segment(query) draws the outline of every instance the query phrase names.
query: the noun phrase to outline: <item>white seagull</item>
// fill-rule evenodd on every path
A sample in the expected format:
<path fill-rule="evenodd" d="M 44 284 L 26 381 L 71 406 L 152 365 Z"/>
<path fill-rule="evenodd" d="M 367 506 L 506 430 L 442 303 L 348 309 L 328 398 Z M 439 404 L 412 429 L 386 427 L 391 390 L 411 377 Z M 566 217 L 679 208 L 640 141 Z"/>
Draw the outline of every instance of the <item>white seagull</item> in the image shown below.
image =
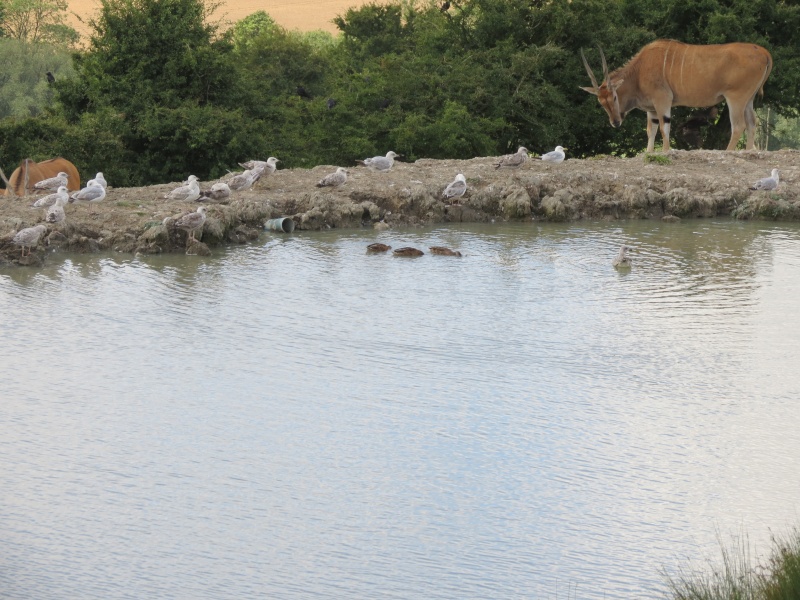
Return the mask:
<path fill-rule="evenodd" d="M 107 187 L 107 182 L 102 172 L 98 172 L 95 177 L 87 182 L 87 187 L 94 182 L 100 184 L 105 190 Z"/>
<path fill-rule="evenodd" d="M 59 172 L 57 176 L 42 180 L 34 184 L 34 190 L 43 191 L 53 191 L 62 186 L 67 187 L 68 183 L 68 174 L 65 172 Z"/>
<path fill-rule="evenodd" d="M 389 171 L 392 167 L 394 162 L 394 158 L 401 156 L 390 150 L 385 156 L 377 156 L 358 161 L 366 166 L 378 171 L 383 172 Z"/>
<path fill-rule="evenodd" d="M 560 146 L 556 146 L 555 150 L 547 153 L 541 156 L 541 160 L 556 163 L 560 163 L 564 161 L 565 157 L 564 147 Z"/>
<path fill-rule="evenodd" d="M 467 189 L 466 177 L 460 173 L 456 175 L 455 180 L 448 185 L 444 190 L 442 195 L 449 200 L 453 200 L 456 202 L 464 195 Z"/>
<path fill-rule="evenodd" d="M 48 207 L 54 205 L 59 198 L 63 198 L 66 203 L 69 199 L 69 195 L 65 186 L 60 186 L 57 192 L 44 196 L 35 201 L 31 206 L 37 208 Z"/>
<path fill-rule="evenodd" d="M 12 243 L 22 247 L 22 257 L 26 256 L 25 250 L 28 249 L 27 255 L 30 255 L 31 248 L 36 246 L 40 238 L 46 231 L 46 226 L 39 223 L 38 225 L 20 230 L 12 239 Z"/>
<path fill-rule="evenodd" d="M 200 191 L 197 177 L 191 174 L 188 178 L 187 183 L 173 190 L 164 197 L 169 200 L 174 200 L 192 202 L 198 199 L 200 195 Z"/>
<path fill-rule="evenodd" d="M 506 155 L 501 158 L 499 162 L 495 164 L 495 169 L 504 168 L 509 168 L 516 169 L 523 165 L 528 158 L 528 150 L 524 146 L 520 146 L 515 154 Z"/>
<path fill-rule="evenodd" d="M 776 168 L 772 169 L 770 177 L 760 179 L 749 189 L 753 190 L 773 190 L 777 188 L 779 184 L 779 170 Z"/>
<path fill-rule="evenodd" d="M 93 204 L 102 201 L 106 196 L 106 188 L 94 178 L 88 182 L 88 186 L 79 191 L 74 193 L 70 197 L 69 202 L 73 203 L 77 201 L 85 201 Z"/>
<path fill-rule="evenodd" d="M 62 197 L 59 197 L 54 205 L 50 206 L 47 211 L 45 220 L 49 223 L 61 223 L 65 221 L 66 217 L 64 206 L 68 200 L 68 196 L 66 200 Z"/>
<path fill-rule="evenodd" d="M 318 187 L 335 187 L 337 188 L 344 184 L 347 180 L 348 170 L 343 167 L 338 167 L 336 171 L 327 175 L 315 185 Z"/>

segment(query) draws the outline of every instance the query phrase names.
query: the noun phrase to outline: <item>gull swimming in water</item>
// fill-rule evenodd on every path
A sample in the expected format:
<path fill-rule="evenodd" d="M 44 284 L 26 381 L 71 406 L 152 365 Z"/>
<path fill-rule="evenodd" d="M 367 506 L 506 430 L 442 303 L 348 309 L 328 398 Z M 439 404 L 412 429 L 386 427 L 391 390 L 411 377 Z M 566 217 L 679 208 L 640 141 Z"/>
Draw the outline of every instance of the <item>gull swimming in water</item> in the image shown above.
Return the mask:
<path fill-rule="evenodd" d="M 79 191 L 72 194 L 69 200 L 70 204 L 78 201 L 85 201 L 93 204 L 102 201 L 106 196 L 106 190 L 104 186 L 95 179 L 91 179 L 86 187 Z"/>
<path fill-rule="evenodd" d="M 45 219 L 49 223 L 61 223 L 65 221 L 66 217 L 64 206 L 67 202 L 68 198 L 59 197 L 54 204 L 48 208 Z"/>
<path fill-rule="evenodd" d="M 20 230 L 12 239 L 12 243 L 22 247 L 22 257 L 26 256 L 25 250 L 28 249 L 27 255 L 30 255 L 31 248 L 36 246 L 40 238 L 46 231 L 46 226 L 39 223 L 38 225 Z"/>
<path fill-rule="evenodd" d="M 392 167 L 394 162 L 394 158 L 401 156 L 390 150 L 385 156 L 377 156 L 357 161 L 374 170 L 382 172 L 389 171 Z"/>
<path fill-rule="evenodd" d="M 107 182 L 102 172 L 98 172 L 95 177 L 87 182 L 87 187 L 94 182 L 100 184 L 105 190 L 107 187 Z"/>
<path fill-rule="evenodd" d="M 199 201 L 210 200 L 222 200 L 228 198 L 231 194 L 231 189 L 227 183 L 219 182 L 212 185 L 210 189 L 205 191 L 202 191 L 198 199 Z"/>
<path fill-rule="evenodd" d="M 618 254 L 612 261 L 612 266 L 616 268 L 630 268 L 632 264 L 631 258 L 627 256 L 627 252 L 632 249 L 628 246 L 625 245 L 621 246 Z"/>
<path fill-rule="evenodd" d="M 54 205 L 59 198 L 63 198 L 66 203 L 69 199 L 69 195 L 65 186 L 60 186 L 57 192 L 44 196 L 35 201 L 31 206 L 37 208 L 48 207 Z"/>
<path fill-rule="evenodd" d="M 252 187 L 252 186 L 260 177 L 262 173 L 252 170 L 245 170 L 245 171 L 232 177 L 232 178 L 228 180 L 227 184 L 232 191 L 244 191 Z"/>
<path fill-rule="evenodd" d="M 449 184 L 444 190 L 442 195 L 447 199 L 457 203 L 459 198 L 461 198 L 465 193 L 467 189 L 467 185 L 465 176 L 459 173 L 456 176 L 454 181 Z"/>
<path fill-rule="evenodd" d="M 199 206 L 195 212 L 186 213 L 177 219 L 174 224 L 175 227 L 189 232 L 191 240 L 194 240 L 194 232 L 203 226 L 206 220 L 206 214 L 207 208 L 204 206 Z"/>
<path fill-rule="evenodd" d="M 500 160 L 495 166 L 496 169 L 503 168 L 509 168 L 516 169 L 523 165 L 528 158 L 528 150 L 524 146 L 520 146 L 515 154 L 505 155 Z"/>
<path fill-rule="evenodd" d="M 65 172 L 59 172 L 57 176 L 42 180 L 33 185 L 34 190 L 43 191 L 53 191 L 62 186 L 67 187 L 68 183 L 68 174 Z"/>
<path fill-rule="evenodd" d="M 772 169 L 770 177 L 760 179 L 749 189 L 753 190 L 773 190 L 777 188 L 779 183 L 779 170 L 776 168 Z"/>
<path fill-rule="evenodd" d="M 433 255 L 446 256 L 450 256 L 461 257 L 462 255 L 460 251 L 449 249 L 451 248 L 440 246 L 432 246 L 434 247 L 429 247 L 429 249 Z"/>
<path fill-rule="evenodd" d="M 315 185 L 318 187 L 335 187 L 337 188 L 344 184 L 347 180 L 348 169 L 339 166 L 336 171 L 327 175 Z"/>
<path fill-rule="evenodd" d="M 547 153 L 541 156 L 541 160 L 548 162 L 559 163 L 563 162 L 565 158 L 564 147 L 560 146 L 556 146 L 555 150 Z"/>
<path fill-rule="evenodd" d="M 192 202 L 198 199 L 200 195 L 200 191 L 197 177 L 191 174 L 188 178 L 187 183 L 173 190 L 164 197 L 169 200 Z"/>

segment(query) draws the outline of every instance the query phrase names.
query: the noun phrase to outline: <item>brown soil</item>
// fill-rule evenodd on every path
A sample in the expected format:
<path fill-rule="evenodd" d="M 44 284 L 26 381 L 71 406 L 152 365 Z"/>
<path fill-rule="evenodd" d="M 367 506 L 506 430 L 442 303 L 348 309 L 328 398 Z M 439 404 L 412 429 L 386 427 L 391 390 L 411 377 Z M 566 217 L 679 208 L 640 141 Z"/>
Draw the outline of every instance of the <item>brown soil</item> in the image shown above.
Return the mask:
<path fill-rule="evenodd" d="M 566 161 L 556 166 L 533 158 L 518 170 L 495 170 L 496 157 L 457 160 L 420 159 L 414 163 L 396 162 L 390 173 L 377 173 L 362 166 L 350 167 L 350 179 L 340 189 L 318 188 L 314 185 L 335 166 L 280 170 L 258 182 L 253 189 L 233 194 L 226 204 L 209 204 L 206 225 L 195 235 L 200 241 L 189 245 L 186 232 L 173 228 L 169 219 L 197 209 L 198 204 L 167 201 L 163 196 L 180 182 L 139 188 L 109 188 L 107 199 L 96 205 L 67 205 L 67 223 L 48 226 L 48 232 L 24 264 L 41 264 L 47 244 L 82 253 L 103 250 L 149 253 L 172 252 L 209 253 L 209 246 L 246 242 L 259 236 L 267 219 L 286 215 L 294 220 L 298 230 L 374 227 L 379 228 L 455 222 L 520 221 L 569 221 L 583 219 L 666 219 L 728 215 L 738 218 L 800 220 L 800 153 L 796 151 L 763 152 L 673 151 L 668 154 L 669 165 L 649 161 L 643 156 L 624 159 L 609 157 Z M 16 231 L 43 221 L 44 210 L 30 208 L 31 198 L 0 197 L 0 264 L 20 263 L 21 249 L 9 242 Z M 469 188 L 459 205 L 450 205 L 442 199 L 442 190 L 459 173 L 465 174 Z M 768 175 L 773 167 L 781 170 L 781 186 L 774 192 L 750 191 L 750 184 Z M 208 189 L 215 181 L 202 182 L 201 189 Z"/>

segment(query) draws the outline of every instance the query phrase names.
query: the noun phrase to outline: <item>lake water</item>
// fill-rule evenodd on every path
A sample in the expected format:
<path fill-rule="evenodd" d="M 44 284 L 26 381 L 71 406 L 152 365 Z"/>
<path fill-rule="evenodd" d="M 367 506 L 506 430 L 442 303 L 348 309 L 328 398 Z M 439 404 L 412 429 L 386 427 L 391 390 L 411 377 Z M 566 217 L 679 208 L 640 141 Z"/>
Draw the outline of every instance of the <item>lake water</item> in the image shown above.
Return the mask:
<path fill-rule="evenodd" d="M 17 599 L 110 598 L 651 598 L 664 593 L 662 570 L 719 556 L 717 537 L 746 532 L 758 551 L 768 552 L 770 532 L 781 534 L 800 522 L 800 225 L 699 220 L 672 224 L 649 222 L 458 226 L 383 232 L 361 231 L 265 235 L 255 244 L 216 250 L 214 257 L 52 254 L 44 268 L 0 269 L 0 597 Z M 365 255 L 365 246 L 377 239 L 394 245 L 459 247 L 464 258 Z M 634 267 L 626 274 L 609 265 L 622 243 L 633 245 Z"/>

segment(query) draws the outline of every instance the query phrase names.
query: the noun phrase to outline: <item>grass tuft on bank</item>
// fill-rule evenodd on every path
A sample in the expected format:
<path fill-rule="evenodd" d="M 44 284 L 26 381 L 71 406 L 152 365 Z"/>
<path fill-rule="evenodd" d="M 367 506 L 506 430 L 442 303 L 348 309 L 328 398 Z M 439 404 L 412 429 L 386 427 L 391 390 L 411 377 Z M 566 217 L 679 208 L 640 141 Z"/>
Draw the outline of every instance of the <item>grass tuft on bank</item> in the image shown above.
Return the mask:
<path fill-rule="evenodd" d="M 672 600 L 800 600 L 800 529 L 795 528 L 789 535 L 781 538 L 773 537 L 773 550 L 765 564 L 754 562 L 748 538 L 744 536 L 734 538 L 728 547 L 720 540 L 722 564 L 709 564 L 707 569 L 681 568 L 676 575 L 665 575 Z"/>

